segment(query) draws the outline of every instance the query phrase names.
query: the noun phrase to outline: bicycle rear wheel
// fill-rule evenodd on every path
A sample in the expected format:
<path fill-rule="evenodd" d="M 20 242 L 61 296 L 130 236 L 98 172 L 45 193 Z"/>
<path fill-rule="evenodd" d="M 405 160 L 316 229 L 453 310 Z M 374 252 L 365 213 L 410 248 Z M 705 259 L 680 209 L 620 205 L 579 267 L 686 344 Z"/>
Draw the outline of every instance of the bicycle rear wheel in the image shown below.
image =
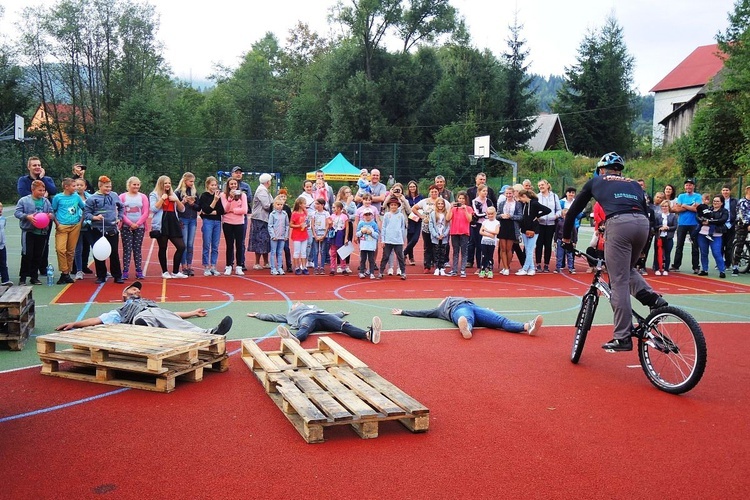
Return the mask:
<path fill-rule="evenodd" d="M 739 252 L 740 258 L 738 263 L 738 267 L 739 271 L 743 273 L 747 273 L 750 269 L 750 245 L 745 240 L 740 242 L 736 242 L 733 248 L 733 256 Z"/>
<path fill-rule="evenodd" d="M 707 352 L 705 340 L 701 327 L 691 315 L 684 310 L 671 306 L 656 309 L 647 317 L 644 337 L 639 339 L 639 359 L 642 367 L 650 382 L 660 390 L 673 394 L 679 394 L 689 391 L 700 381 L 705 369 Z"/>
<path fill-rule="evenodd" d="M 591 327 L 599 297 L 596 293 L 586 293 L 583 297 L 576 324 L 576 331 L 571 353 L 571 362 L 577 364 L 581 356 L 587 335 Z"/>

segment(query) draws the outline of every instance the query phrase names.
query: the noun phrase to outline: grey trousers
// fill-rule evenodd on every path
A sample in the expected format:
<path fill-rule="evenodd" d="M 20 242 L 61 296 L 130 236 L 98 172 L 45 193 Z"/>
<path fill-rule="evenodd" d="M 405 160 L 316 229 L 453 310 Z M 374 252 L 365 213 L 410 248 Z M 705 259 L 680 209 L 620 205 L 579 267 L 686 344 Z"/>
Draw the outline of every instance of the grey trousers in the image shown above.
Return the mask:
<path fill-rule="evenodd" d="M 199 328 L 188 321 L 180 317 L 173 312 L 168 310 L 154 307 L 150 307 L 136 315 L 133 321 L 140 319 L 144 321 L 148 326 L 162 328 L 173 329 L 199 333 L 209 333 L 209 329 Z"/>
<path fill-rule="evenodd" d="M 637 214 L 620 214 L 606 220 L 604 253 L 612 292 L 611 303 L 614 315 L 614 338 L 621 339 L 629 337 L 632 326 L 632 308 L 630 295 L 634 296 L 644 291 L 653 293 L 653 290 L 634 267 L 648 238 L 649 230 L 649 220 L 645 215 Z"/>

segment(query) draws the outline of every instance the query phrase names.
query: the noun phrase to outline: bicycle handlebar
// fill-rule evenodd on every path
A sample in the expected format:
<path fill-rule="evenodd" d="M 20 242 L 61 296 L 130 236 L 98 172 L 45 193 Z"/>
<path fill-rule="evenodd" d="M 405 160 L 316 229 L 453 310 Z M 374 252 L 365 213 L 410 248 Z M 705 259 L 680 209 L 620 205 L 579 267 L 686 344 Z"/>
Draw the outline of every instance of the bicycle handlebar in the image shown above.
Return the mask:
<path fill-rule="evenodd" d="M 606 265 L 604 258 L 592 255 L 585 252 L 582 252 L 576 248 L 573 252 L 577 257 L 584 257 L 587 261 L 590 267 L 600 267 Z"/>

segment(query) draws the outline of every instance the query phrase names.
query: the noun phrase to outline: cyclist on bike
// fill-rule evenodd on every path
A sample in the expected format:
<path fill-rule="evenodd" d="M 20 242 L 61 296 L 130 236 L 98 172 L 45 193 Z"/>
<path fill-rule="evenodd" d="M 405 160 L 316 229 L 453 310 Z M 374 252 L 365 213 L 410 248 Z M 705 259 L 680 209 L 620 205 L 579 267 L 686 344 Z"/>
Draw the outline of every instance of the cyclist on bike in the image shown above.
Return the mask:
<path fill-rule="evenodd" d="M 636 181 L 623 177 L 624 161 L 617 153 L 612 152 L 604 155 L 597 164 L 594 177 L 585 184 L 579 194 L 570 206 L 565 219 L 563 230 L 563 243 L 567 249 L 575 249 L 570 240 L 576 217 L 586 206 L 592 197 L 600 203 L 606 215 L 605 244 L 604 251 L 612 294 L 611 303 L 614 314 L 614 332 L 613 339 L 602 345 L 603 349 L 611 351 L 631 351 L 633 347 L 630 293 L 644 305 L 653 309 L 668 305 L 666 301 L 648 285 L 642 276 L 634 267 L 648 241 L 650 224 L 646 202 L 642 188 Z"/>

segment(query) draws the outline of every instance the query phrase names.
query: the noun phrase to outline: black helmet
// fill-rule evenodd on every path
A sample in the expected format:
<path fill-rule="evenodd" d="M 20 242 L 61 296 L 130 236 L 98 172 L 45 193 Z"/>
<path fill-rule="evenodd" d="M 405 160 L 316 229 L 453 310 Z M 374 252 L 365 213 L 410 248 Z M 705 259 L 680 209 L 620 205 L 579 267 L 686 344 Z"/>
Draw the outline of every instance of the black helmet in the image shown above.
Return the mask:
<path fill-rule="evenodd" d="M 625 163 L 621 156 L 615 152 L 611 152 L 602 156 L 600 160 L 597 164 L 597 170 L 602 167 L 606 167 L 615 170 L 624 170 Z"/>

